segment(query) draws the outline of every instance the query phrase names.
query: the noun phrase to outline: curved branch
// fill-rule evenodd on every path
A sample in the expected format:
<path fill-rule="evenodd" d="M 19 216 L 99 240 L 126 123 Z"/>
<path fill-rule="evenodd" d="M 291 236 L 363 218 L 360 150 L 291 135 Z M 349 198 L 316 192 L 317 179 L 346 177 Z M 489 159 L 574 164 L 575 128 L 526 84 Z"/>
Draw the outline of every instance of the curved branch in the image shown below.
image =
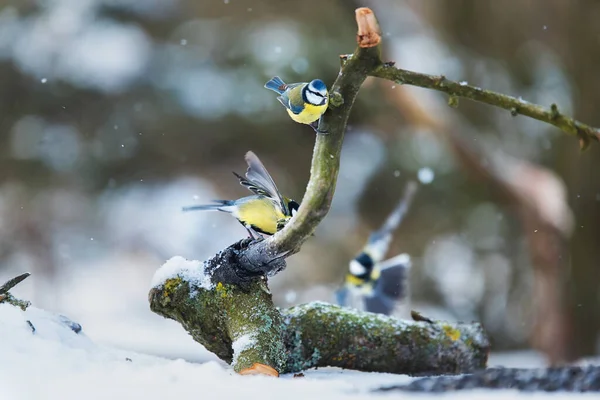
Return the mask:
<path fill-rule="evenodd" d="M 581 150 L 585 150 L 590 144 L 591 140 L 600 141 L 600 130 L 578 121 L 565 115 L 561 114 L 556 104 L 552 104 L 550 109 L 528 102 L 522 99 L 483 89 L 461 82 L 457 82 L 446 79 L 444 75 L 436 76 L 395 68 L 391 62 L 379 66 L 368 74 L 371 76 L 390 80 L 400 84 L 406 84 L 439 91 L 450 95 L 449 103 L 452 107 L 457 105 L 457 98 L 461 97 L 509 110 L 513 116 L 520 114 L 555 126 L 567 133 L 579 138 Z"/>
<path fill-rule="evenodd" d="M 311 236 L 318 225 L 329 211 L 336 185 L 340 164 L 340 155 L 348 118 L 359 89 L 368 76 L 376 77 L 440 91 L 450 95 L 450 104 L 456 107 L 459 96 L 510 110 L 513 115 L 520 114 L 552 124 L 566 132 L 579 137 L 581 148 L 586 149 L 592 140 L 600 140 L 599 130 L 561 114 L 555 104 L 549 109 L 509 96 L 449 80 L 443 76 L 434 76 L 395 68 L 392 63 L 382 63 L 380 55 L 381 36 L 376 18 L 370 8 L 359 8 L 355 10 L 358 28 L 357 39 L 358 46 L 353 55 L 341 55 L 341 69 L 336 80 L 330 90 L 330 106 L 319 122 L 319 131 L 326 132 L 317 134 L 312 160 L 310 179 L 298 212 L 281 231 L 265 240 L 235 244 L 237 251 L 228 254 L 230 264 L 217 263 L 220 269 L 229 269 L 234 265 L 236 270 L 248 274 L 247 278 L 267 275 L 272 276 L 285 268 L 285 258 L 297 252 L 306 239 Z M 239 283 L 237 277 L 228 272 L 234 279 L 223 282 Z"/>
<path fill-rule="evenodd" d="M 310 236 L 329 210 L 335 190 L 340 163 L 340 155 L 348 118 L 359 89 L 369 73 L 382 64 L 379 45 L 381 38 L 377 21 L 372 11 L 367 8 L 360 8 L 355 11 L 358 28 L 357 39 L 358 47 L 352 56 L 342 56 L 342 66 L 337 78 L 330 90 L 330 106 L 319 122 L 319 131 L 327 133 L 318 133 L 313 153 L 310 178 L 300 207 L 295 217 L 280 232 L 266 240 L 250 245 L 245 253 L 245 258 L 250 264 L 257 265 L 296 253 L 304 241 Z"/>

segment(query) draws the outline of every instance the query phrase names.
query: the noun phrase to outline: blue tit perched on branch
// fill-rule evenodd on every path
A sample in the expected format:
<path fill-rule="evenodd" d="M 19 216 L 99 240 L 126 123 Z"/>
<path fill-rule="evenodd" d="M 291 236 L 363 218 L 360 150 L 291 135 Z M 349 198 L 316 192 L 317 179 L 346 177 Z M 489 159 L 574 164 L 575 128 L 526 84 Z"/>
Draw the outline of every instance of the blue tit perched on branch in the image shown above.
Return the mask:
<path fill-rule="evenodd" d="M 315 131 L 319 133 L 318 127 L 318 122 L 321 116 L 327 109 L 329 101 L 329 97 L 327 88 L 323 80 L 315 79 L 310 82 L 295 83 L 287 84 L 280 78 L 275 76 L 263 86 L 279 94 L 277 98 L 286 109 L 291 118 L 296 122 L 310 125 Z"/>
<path fill-rule="evenodd" d="M 270 175 L 260 160 L 253 152 L 249 151 L 245 156 L 248 167 L 245 178 L 233 172 L 241 184 L 255 194 L 235 200 L 214 200 L 214 204 L 183 207 L 183 211 L 208 210 L 220 211 L 229 213 L 239 221 L 247 230 L 251 238 L 255 238 L 255 234 L 273 235 L 284 226 L 295 214 L 299 208 L 299 204 L 293 200 L 281 195 Z"/>
<path fill-rule="evenodd" d="M 384 261 L 385 256 L 388 250 L 392 237 L 393 231 L 399 226 L 411 203 L 417 188 L 416 182 L 409 182 L 405 190 L 404 196 L 386 220 L 381 228 L 371 234 L 364 248 L 349 264 L 349 270 L 345 278 L 345 282 L 342 288 L 336 291 L 336 299 L 339 305 L 344 306 L 348 304 L 348 294 L 358 297 L 366 311 L 388 315 L 394 310 L 396 303 L 407 297 L 407 280 L 411 262 L 408 254 L 401 254 Z"/>

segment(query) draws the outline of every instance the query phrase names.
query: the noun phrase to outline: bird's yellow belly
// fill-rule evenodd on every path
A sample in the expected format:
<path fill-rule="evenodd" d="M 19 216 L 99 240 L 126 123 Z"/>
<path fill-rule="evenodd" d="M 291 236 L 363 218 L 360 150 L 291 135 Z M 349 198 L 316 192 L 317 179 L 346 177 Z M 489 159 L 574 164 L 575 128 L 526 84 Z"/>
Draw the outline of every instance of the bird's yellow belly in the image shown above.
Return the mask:
<path fill-rule="evenodd" d="M 321 115 L 325 112 L 327 108 L 327 104 L 320 106 L 316 106 L 309 104 L 305 104 L 303 111 L 298 114 L 294 114 L 291 110 L 287 109 L 288 113 L 293 120 L 299 123 L 310 124 L 319 119 Z"/>
<path fill-rule="evenodd" d="M 241 222 L 268 234 L 273 234 L 277 232 L 277 223 L 279 219 L 285 218 L 285 216 L 271 201 L 262 199 L 262 201 L 255 201 L 241 206 L 238 218 Z"/>

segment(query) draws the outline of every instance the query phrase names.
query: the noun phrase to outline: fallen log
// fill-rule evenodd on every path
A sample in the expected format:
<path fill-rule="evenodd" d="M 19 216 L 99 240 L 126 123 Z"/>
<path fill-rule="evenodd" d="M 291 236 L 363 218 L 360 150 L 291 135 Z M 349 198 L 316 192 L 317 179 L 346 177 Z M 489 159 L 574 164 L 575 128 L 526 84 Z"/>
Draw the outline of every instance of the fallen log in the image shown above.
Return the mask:
<path fill-rule="evenodd" d="M 417 321 L 400 320 L 382 315 L 357 311 L 322 302 L 314 302 L 282 310 L 275 307 L 265 277 L 250 278 L 244 286 L 214 280 L 215 271 L 229 266 L 221 264 L 215 269 L 210 260 L 206 263 L 173 257 L 156 272 L 149 295 L 150 308 L 155 313 L 179 322 L 194 339 L 229 364 L 239 373 L 261 373 L 276 376 L 281 373 L 297 372 L 308 368 L 331 366 L 363 371 L 405 374 L 414 376 L 469 373 L 486 367 L 490 344 L 482 326 L 477 323 L 451 323 L 428 320 L 422 317 Z"/>

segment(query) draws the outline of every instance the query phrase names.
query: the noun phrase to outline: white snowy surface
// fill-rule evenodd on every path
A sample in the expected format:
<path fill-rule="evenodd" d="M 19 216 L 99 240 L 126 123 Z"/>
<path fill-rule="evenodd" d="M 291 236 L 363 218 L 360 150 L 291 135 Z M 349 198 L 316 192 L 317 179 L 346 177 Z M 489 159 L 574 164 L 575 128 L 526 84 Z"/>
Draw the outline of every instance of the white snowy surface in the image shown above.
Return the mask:
<path fill-rule="evenodd" d="M 213 285 L 208 274 L 205 273 L 204 264 L 203 262 L 196 260 L 188 260 L 180 256 L 174 256 L 162 265 L 156 272 L 153 277 L 151 285 L 152 288 L 162 286 L 166 280 L 173 278 L 178 277 L 186 281 L 208 290 L 212 289 Z"/>
<path fill-rule="evenodd" d="M 304 378 L 295 378 L 291 375 L 284 375 L 278 379 L 260 376 L 239 376 L 223 363 L 212 361 L 199 364 L 179 360 L 171 360 L 97 345 L 85 335 L 85 325 L 82 333 L 76 334 L 55 315 L 33 307 L 24 312 L 10 305 L 0 304 L 0 398 L 15 400 L 50 400 L 141 399 L 145 400 L 186 399 L 295 399 L 324 398 L 329 400 L 344 399 L 374 399 L 390 397 L 433 399 L 435 395 L 399 393 L 380 394 L 370 393 L 373 388 L 410 382 L 411 378 L 398 375 L 349 371 L 332 368 L 306 371 Z M 489 399 L 535 398 L 564 399 L 575 397 L 593 397 L 591 395 L 519 393 L 515 391 L 475 391 L 443 394 L 445 399 L 476 399 L 482 396 Z M 27 320 L 31 321 L 37 331 L 32 332 Z M 535 364 L 538 360 L 529 360 Z"/>
<path fill-rule="evenodd" d="M 252 346 L 256 343 L 255 333 L 247 333 L 238 338 L 239 339 L 234 340 L 232 344 L 233 356 L 232 364 L 235 364 L 237 361 L 237 359 L 242 352 Z"/>

